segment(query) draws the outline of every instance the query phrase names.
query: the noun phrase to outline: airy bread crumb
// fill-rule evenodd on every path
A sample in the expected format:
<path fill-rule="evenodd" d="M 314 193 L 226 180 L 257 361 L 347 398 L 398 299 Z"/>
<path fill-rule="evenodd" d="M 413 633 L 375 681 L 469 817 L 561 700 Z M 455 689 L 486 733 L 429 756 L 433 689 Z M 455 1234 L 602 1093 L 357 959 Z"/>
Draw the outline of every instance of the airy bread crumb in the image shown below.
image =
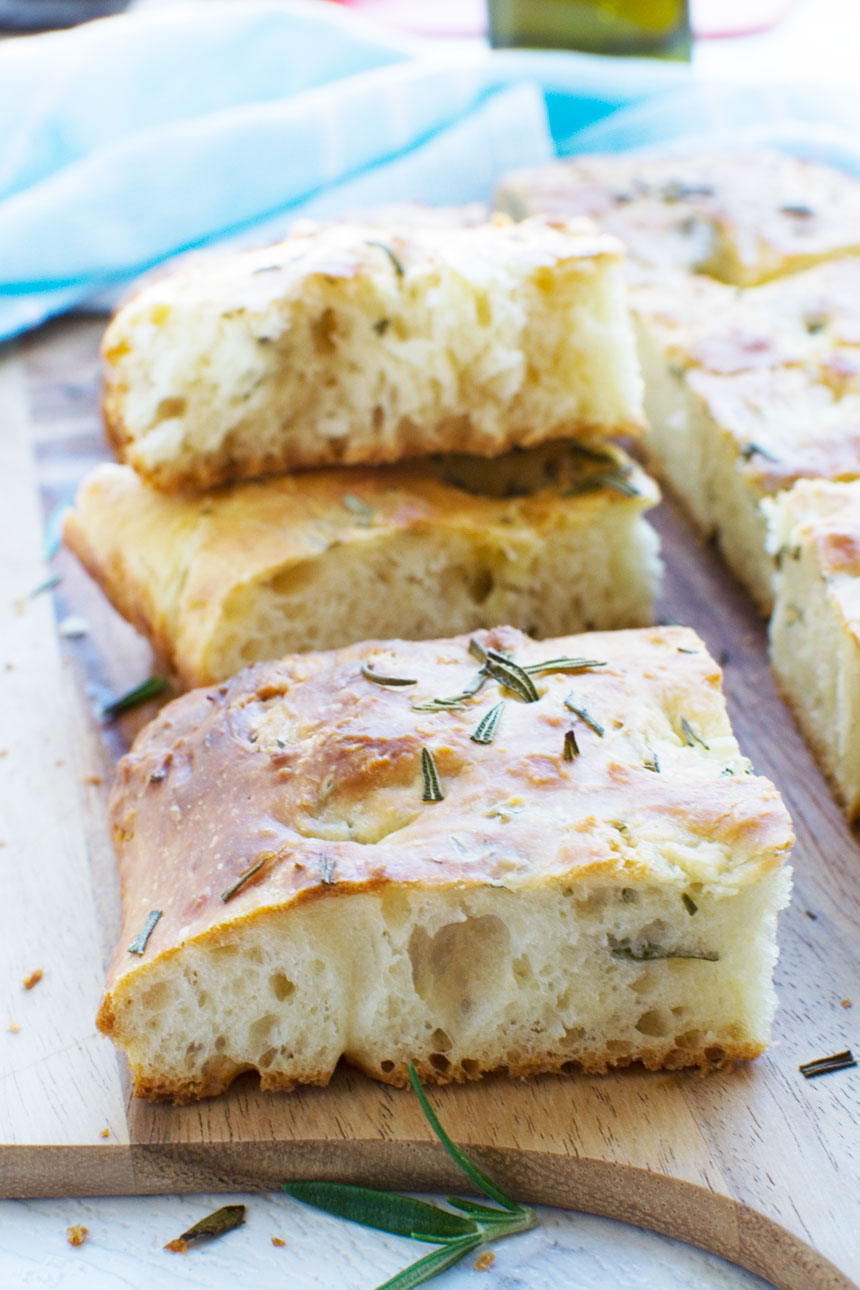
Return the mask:
<path fill-rule="evenodd" d="M 542 638 L 583 630 L 639 626 L 651 622 L 660 568 L 656 535 L 641 516 L 658 501 L 658 488 L 621 450 L 607 444 L 558 442 L 492 459 L 453 455 L 389 467 L 317 470 L 221 490 L 203 499 L 163 495 L 146 486 L 129 467 L 103 464 L 85 480 L 65 527 L 65 539 L 123 614 L 146 635 L 187 687 L 225 679 L 247 664 L 309 649 L 332 648 L 362 639 L 397 636 L 420 640 L 508 622 Z"/>
<path fill-rule="evenodd" d="M 314 465 L 378 463 L 450 450 L 490 455 L 564 436 L 634 432 L 642 429 L 641 386 L 626 303 L 621 244 L 581 222 L 532 220 L 517 226 L 502 218 L 476 228 L 328 226 L 292 237 L 280 245 L 188 268 L 148 286 L 116 315 L 104 338 L 106 424 L 119 454 L 154 485 L 171 492 Z"/>

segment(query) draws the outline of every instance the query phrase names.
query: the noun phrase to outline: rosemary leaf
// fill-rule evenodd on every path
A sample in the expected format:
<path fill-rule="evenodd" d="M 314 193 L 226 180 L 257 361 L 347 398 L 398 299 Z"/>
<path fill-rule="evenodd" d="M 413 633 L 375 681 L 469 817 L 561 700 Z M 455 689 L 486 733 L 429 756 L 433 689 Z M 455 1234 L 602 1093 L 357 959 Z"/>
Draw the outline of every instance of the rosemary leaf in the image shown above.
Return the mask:
<path fill-rule="evenodd" d="M 564 735 L 563 755 L 564 761 L 573 761 L 580 753 L 574 730 L 570 728 Z"/>
<path fill-rule="evenodd" d="M 203 1236 L 218 1237 L 236 1228 L 245 1222 L 245 1212 L 246 1208 L 244 1204 L 235 1204 L 222 1207 L 200 1220 L 177 1238 L 182 1241 L 188 1241 L 195 1240 Z"/>
<path fill-rule="evenodd" d="M 160 695 L 167 688 L 168 682 L 163 677 L 152 676 L 138 686 L 133 688 L 106 705 L 102 709 L 102 716 L 110 720 Z"/>
<path fill-rule="evenodd" d="M 62 533 L 66 514 L 73 509 L 71 505 L 67 500 L 57 504 L 48 515 L 45 525 L 43 553 L 44 562 L 49 563 L 58 554 L 62 541 Z"/>
<path fill-rule="evenodd" d="M 264 857 L 240 873 L 234 883 L 226 890 L 221 893 L 221 900 L 225 903 L 229 901 L 247 882 L 251 878 L 259 872 L 264 866 L 266 857 Z"/>
<path fill-rule="evenodd" d="M 704 750 L 709 750 L 709 746 L 700 736 L 686 719 L 681 717 L 681 729 L 684 741 L 688 746 L 692 747 L 698 743 Z"/>
<path fill-rule="evenodd" d="M 398 687 L 409 686 L 417 684 L 417 679 L 413 678 L 404 678 L 376 673 L 368 662 L 364 662 L 361 667 L 361 673 L 364 678 L 380 686 Z"/>
<path fill-rule="evenodd" d="M 540 696 L 530 676 L 525 670 L 502 654 L 488 649 L 484 666 L 489 675 L 502 685 L 518 695 L 523 701 L 529 703 L 538 701 Z"/>
<path fill-rule="evenodd" d="M 326 885 L 332 885 L 336 882 L 335 875 L 335 862 L 333 858 L 323 855 L 320 859 L 320 875 L 322 883 Z"/>
<path fill-rule="evenodd" d="M 383 317 L 373 323 L 373 329 L 379 336 L 383 336 L 388 329 L 391 321 L 388 317 Z"/>
<path fill-rule="evenodd" d="M 839 1053 L 802 1064 L 798 1068 L 801 1074 L 807 1079 L 814 1078 L 824 1074 L 831 1073 L 857 1066 L 857 1062 L 850 1049 Z"/>
<path fill-rule="evenodd" d="M 482 1204 L 470 1198 L 447 1196 L 446 1203 L 470 1217 L 480 1221 L 497 1221 L 499 1217 L 499 1209 Z"/>
<path fill-rule="evenodd" d="M 719 961 L 720 955 L 715 951 L 704 951 L 683 949 L 679 948 L 669 949 L 650 943 L 645 943 L 638 950 L 627 944 L 621 943 L 610 947 L 612 956 L 621 959 L 639 962 L 675 959 L 692 960 Z"/>
<path fill-rule="evenodd" d="M 372 239 L 366 239 L 367 244 L 378 247 L 389 257 L 397 276 L 403 277 L 405 272 L 404 267 L 402 262 L 390 246 L 386 243 Z"/>
<path fill-rule="evenodd" d="M 629 481 L 621 470 L 612 470 L 593 474 L 588 478 L 565 489 L 562 495 L 564 497 L 580 496 L 607 488 L 612 489 L 627 497 L 635 497 L 640 496 L 639 490 Z"/>
<path fill-rule="evenodd" d="M 552 659 L 525 665 L 524 670 L 531 675 L 535 675 L 550 672 L 577 671 L 606 666 L 605 661 L 582 658 L 574 658 L 560 657 Z"/>
<path fill-rule="evenodd" d="M 28 599 L 33 599 L 46 592 L 52 590 L 62 582 L 62 575 L 54 575 L 47 578 L 32 589 L 28 594 Z"/>
<path fill-rule="evenodd" d="M 698 911 L 698 907 L 690 895 L 686 892 L 683 892 L 681 899 L 688 913 L 692 918 Z"/>
<path fill-rule="evenodd" d="M 780 460 L 777 456 L 757 443 L 750 441 L 743 446 L 740 450 L 740 456 L 745 460 L 750 460 L 753 456 L 757 455 L 775 463 Z"/>
<path fill-rule="evenodd" d="M 430 749 L 422 746 L 421 755 L 421 766 L 423 790 L 421 799 L 425 802 L 437 802 L 444 799 L 444 795 L 439 778 L 438 772 L 433 755 Z"/>
<path fill-rule="evenodd" d="M 605 733 L 605 729 L 588 711 L 578 700 L 575 694 L 572 691 L 564 700 L 565 706 L 572 711 L 584 721 L 598 736 L 603 737 Z"/>
<path fill-rule="evenodd" d="M 425 1256 L 379 1286 L 376 1290 L 410 1290 L 458 1263 L 465 1255 L 479 1246 L 485 1238 L 480 1234 L 450 1241 Z"/>
<path fill-rule="evenodd" d="M 128 952 L 138 955 L 143 955 L 150 936 L 162 914 L 162 910 L 154 910 L 149 913 L 143 927 L 128 947 Z"/>
<path fill-rule="evenodd" d="M 414 703 L 410 705 L 413 711 L 422 712 L 431 712 L 447 710 L 452 710 L 462 706 L 465 697 L 469 696 L 458 695 L 456 696 L 436 698 L 418 704 Z"/>
<path fill-rule="evenodd" d="M 643 761 L 643 767 L 648 770 L 656 773 L 660 773 L 660 764 L 657 754 L 650 750 L 649 749 L 649 754 Z"/>
<path fill-rule="evenodd" d="M 413 1064 L 409 1061 L 408 1068 L 409 1078 L 428 1123 L 450 1157 L 463 1171 L 484 1195 L 495 1201 L 511 1214 L 531 1215 L 531 1211 L 519 1205 L 473 1163 L 451 1139 L 441 1124 L 427 1097 L 415 1071 Z"/>
<path fill-rule="evenodd" d="M 425 1202 L 393 1193 L 335 1182 L 311 1181 L 282 1184 L 282 1189 L 295 1198 L 336 1216 L 387 1232 L 430 1242 L 440 1242 L 467 1235 L 480 1235 L 474 1221 Z"/>
<path fill-rule="evenodd" d="M 374 509 L 365 501 L 351 493 L 347 493 L 341 498 L 343 506 L 355 516 L 357 524 L 362 527 L 369 527 L 373 522 L 375 515 Z"/>
<path fill-rule="evenodd" d="M 487 651 L 483 645 L 476 639 L 472 638 L 469 643 L 469 653 L 482 664 L 486 663 L 487 655 Z"/>
<path fill-rule="evenodd" d="M 489 744 L 492 740 L 498 727 L 505 705 L 505 700 L 501 700 L 487 711 L 471 735 L 471 740 L 480 744 Z"/>

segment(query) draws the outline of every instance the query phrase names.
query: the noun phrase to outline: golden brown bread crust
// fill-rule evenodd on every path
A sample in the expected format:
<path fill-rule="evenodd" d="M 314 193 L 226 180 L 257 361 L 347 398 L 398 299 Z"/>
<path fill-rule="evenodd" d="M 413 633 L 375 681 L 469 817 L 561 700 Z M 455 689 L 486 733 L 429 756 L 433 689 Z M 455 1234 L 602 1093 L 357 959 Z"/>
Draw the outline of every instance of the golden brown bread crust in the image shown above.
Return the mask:
<path fill-rule="evenodd" d="M 589 217 L 624 242 L 635 267 L 705 273 L 725 282 L 748 287 L 860 249 L 860 185 L 844 172 L 770 150 L 758 149 L 732 153 L 708 153 L 655 158 L 632 155 L 591 156 L 514 171 L 502 180 L 496 203 L 518 219 L 539 213 Z"/>
<path fill-rule="evenodd" d="M 476 723 L 501 696 L 494 681 L 457 709 L 418 713 L 411 705 L 461 691 L 477 672 L 465 637 L 442 642 L 374 642 L 254 666 L 219 687 L 193 691 L 163 708 L 119 764 L 111 801 L 111 825 L 124 889 L 125 939 L 132 940 L 149 911 L 149 853 L 161 856 L 163 913 L 137 967 L 178 940 L 218 931 L 223 922 L 307 899 L 333 896 L 322 876 L 324 858 L 335 864 L 337 894 L 403 881 L 432 886 L 501 879 L 510 887 L 540 877 L 579 881 L 598 874 L 621 875 L 631 886 L 653 876 L 650 863 L 635 847 L 618 849 L 612 820 L 621 809 L 689 842 L 707 841 L 730 849 L 706 880 L 746 883 L 791 844 L 788 816 L 773 785 L 755 776 L 721 774 L 738 756 L 719 691 L 720 671 L 688 628 L 654 628 L 535 642 L 510 627 L 477 634 L 488 648 L 513 651 L 523 665 L 563 654 L 606 660 L 607 666 L 575 674 L 584 705 L 609 719 L 607 737 L 581 736 L 589 755 L 568 763 L 562 757 L 571 675 L 563 671 L 538 676 L 541 706 L 511 701 L 505 710 L 505 755 L 470 740 Z M 461 827 L 488 841 L 503 836 L 509 860 L 436 862 L 440 841 Z M 447 798 L 442 816 L 421 802 L 420 752 L 432 745 Z M 671 748 L 685 772 L 652 774 L 634 752 L 649 727 L 654 741 Z M 218 894 L 259 857 L 267 857 L 265 872 L 225 908 Z M 362 678 L 362 665 L 418 680 L 414 687 L 382 687 Z M 542 807 L 539 820 L 527 810 L 505 819 L 484 814 L 513 796 Z M 680 731 L 681 716 L 702 726 L 709 749 L 690 749 Z M 568 798 L 570 784 L 587 772 L 588 802 Z M 207 838 L 206 848 L 189 856 L 187 838 Z M 113 965 L 119 975 L 130 966 L 123 949 Z M 348 813 L 354 838 L 336 836 Z"/>
<path fill-rule="evenodd" d="M 246 655 L 226 668 L 217 649 L 236 617 L 235 596 L 295 575 L 312 576 L 325 561 L 424 535 L 436 536 L 442 558 L 446 541 L 468 542 L 476 577 L 482 568 L 492 569 L 495 590 L 475 608 L 474 627 L 514 617 L 516 589 L 504 596 L 506 578 L 515 586 L 529 567 L 533 581 L 561 536 L 588 529 L 604 516 L 638 514 L 659 500 L 655 484 L 614 446 L 558 443 L 488 461 L 465 457 L 433 458 L 389 467 L 318 470 L 220 489 L 203 498 L 165 495 L 148 488 L 129 467 L 103 464 L 86 479 L 65 522 L 64 539 L 121 614 L 141 630 L 186 686 L 209 684 L 235 671 L 237 666 L 272 654 Z M 446 603 L 434 607 L 435 634 L 468 625 L 446 621 Z M 592 621 L 601 626 L 634 626 L 651 620 L 647 610 L 641 616 Z M 297 622 L 287 644 L 276 653 L 308 648 Z M 316 626 L 326 608 L 309 592 L 306 615 Z M 356 635 L 336 636 L 339 620 L 332 615 L 330 635 L 323 646 L 338 646 Z M 636 601 L 648 604 L 647 588 Z M 403 635 L 420 634 L 405 624 Z M 362 634 L 380 634 L 377 624 Z"/>
<path fill-rule="evenodd" d="M 490 1074 L 502 1074 L 515 1079 L 527 1079 L 542 1075 L 568 1074 L 575 1070 L 591 1075 L 601 1075 L 636 1064 L 652 1071 L 696 1068 L 703 1073 L 731 1069 L 736 1061 L 754 1060 L 764 1051 L 765 1045 L 744 1042 L 679 1049 L 669 1041 L 662 1051 L 633 1059 L 599 1050 L 574 1062 L 524 1060 L 501 1067 L 484 1067 L 476 1062 L 467 1072 L 460 1066 L 444 1072 L 431 1063 L 416 1059 L 412 1063 L 421 1082 L 440 1085 L 476 1081 Z M 229 1061 L 208 1068 L 204 1079 L 189 1078 L 178 1083 L 174 1080 L 154 1078 L 149 1073 L 135 1074 L 134 1095 L 152 1101 L 168 1101 L 180 1105 L 224 1093 L 239 1075 L 255 1069 L 250 1063 L 243 1067 Z M 261 1091 L 289 1093 L 301 1085 L 327 1087 L 334 1073 L 309 1070 L 290 1079 L 275 1072 L 260 1072 Z M 352 1059 L 349 1064 L 382 1083 L 399 1088 L 409 1087 L 408 1063 L 374 1065 Z M 99 1014 L 98 1024 L 103 1033 L 111 1034 Z"/>

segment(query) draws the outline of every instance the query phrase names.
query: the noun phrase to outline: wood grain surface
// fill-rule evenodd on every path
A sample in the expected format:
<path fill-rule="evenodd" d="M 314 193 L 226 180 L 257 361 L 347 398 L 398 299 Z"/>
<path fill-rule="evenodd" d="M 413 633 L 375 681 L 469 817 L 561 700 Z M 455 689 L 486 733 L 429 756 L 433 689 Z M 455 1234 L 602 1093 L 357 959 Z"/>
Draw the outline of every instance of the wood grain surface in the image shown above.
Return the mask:
<path fill-rule="evenodd" d="M 45 521 L 92 463 L 107 456 L 98 417 L 97 321 L 78 318 L 55 324 L 0 354 L 0 457 L 4 498 L 0 513 L 0 850 L 5 916 L 0 948 L 6 1015 L 0 1015 L 0 1191 L 8 1197 L 269 1188 L 288 1178 L 318 1177 L 427 1190 L 463 1184 L 426 1126 L 414 1097 L 341 1070 L 328 1089 L 261 1095 L 254 1079 L 243 1076 L 225 1097 L 181 1108 L 130 1101 L 124 1064 L 93 1027 L 105 960 L 119 925 L 116 879 L 104 821 L 111 767 L 155 707 L 139 710 L 108 727 L 97 718 L 100 702 L 145 678 L 152 668 L 148 648 L 113 612 L 65 552 L 47 567 L 42 556 Z M 709 547 L 699 541 L 669 500 L 657 515 L 668 570 L 659 614 L 697 627 L 716 657 L 725 657 L 725 687 L 741 747 L 782 789 L 797 826 L 795 894 L 780 928 L 779 1011 L 771 1050 L 758 1062 L 708 1076 L 631 1070 L 601 1077 L 575 1075 L 516 1083 L 498 1077 L 432 1094 L 447 1129 L 518 1197 L 609 1215 L 698 1244 L 770 1280 L 780 1290 L 857 1290 L 860 1285 L 860 1070 L 804 1081 L 797 1064 L 860 1043 L 860 851 L 774 689 L 767 665 L 764 624 Z M 87 620 L 87 635 L 65 638 L 58 630 L 72 614 Z M 54 590 L 29 597 L 50 571 L 63 577 Z M 44 978 L 29 991 L 21 983 L 37 967 Z"/>

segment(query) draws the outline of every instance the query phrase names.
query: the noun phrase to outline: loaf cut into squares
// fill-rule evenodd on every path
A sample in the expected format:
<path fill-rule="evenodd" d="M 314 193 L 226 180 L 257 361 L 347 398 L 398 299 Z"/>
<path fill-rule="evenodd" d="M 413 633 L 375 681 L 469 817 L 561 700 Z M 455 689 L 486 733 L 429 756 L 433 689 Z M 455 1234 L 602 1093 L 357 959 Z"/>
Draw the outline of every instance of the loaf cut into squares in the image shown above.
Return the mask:
<path fill-rule="evenodd" d="M 752 150 L 655 157 L 632 154 L 587 156 L 518 170 L 505 177 L 495 197 L 498 205 L 518 219 L 542 213 L 591 217 L 606 231 L 618 236 L 627 246 L 633 274 L 638 278 L 644 269 L 703 273 L 733 285 L 751 286 L 860 249 L 860 184 L 843 172 L 772 150 Z"/>
<path fill-rule="evenodd" d="M 224 679 L 249 663 L 379 637 L 429 638 L 509 622 L 541 637 L 592 629 L 650 624 L 660 568 L 657 535 L 642 517 L 660 498 L 655 483 L 619 449 L 604 443 L 557 442 L 493 459 L 463 456 L 431 458 L 389 467 L 317 470 L 224 488 L 203 497 L 162 494 L 150 488 L 127 466 L 100 465 L 86 481 L 66 522 L 65 539 L 122 614 L 149 637 L 156 650 L 188 687 Z"/>
<path fill-rule="evenodd" d="M 651 427 L 649 448 L 655 468 L 672 485 L 703 532 L 715 536 L 729 564 L 766 613 L 772 605 L 774 568 L 761 502 L 803 478 L 846 480 L 860 476 L 860 257 L 834 261 L 742 293 L 703 277 L 674 277 L 633 287 L 631 294 L 646 390 L 646 409 Z"/>
<path fill-rule="evenodd" d="M 771 657 L 775 674 L 803 732 L 843 804 L 850 821 L 860 816 L 860 482 L 802 481 L 767 504 L 772 549 L 779 565 L 775 606 L 770 626 Z"/>
<path fill-rule="evenodd" d="M 502 1069 L 515 1077 L 580 1067 L 593 1073 L 639 1061 L 649 1068 L 712 1067 L 757 1055 L 766 1044 L 775 1004 L 776 915 L 789 896 L 790 820 L 773 785 L 754 774 L 733 737 L 720 690 L 720 672 L 695 633 L 685 628 L 653 628 L 535 642 L 512 628 L 499 628 L 470 639 L 370 643 L 254 666 L 222 686 L 192 692 L 165 707 L 120 764 L 110 812 L 123 892 L 123 927 L 97 1023 L 127 1054 L 138 1095 L 182 1101 L 220 1092 L 242 1071 L 257 1070 L 266 1089 L 327 1082 L 341 1057 L 385 1083 L 404 1084 L 410 1059 L 423 1079 L 447 1083 Z"/>
<path fill-rule="evenodd" d="M 115 316 L 104 338 L 106 425 L 119 454 L 152 484 L 167 491 L 197 488 L 308 466 L 383 462 L 447 451 L 493 455 L 559 437 L 636 432 L 642 427 L 641 385 L 626 302 L 621 245 L 583 221 L 530 220 L 518 225 L 502 216 L 478 227 L 334 225 L 298 233 L 276 246 L 198 264 L 148 285 Z"/>

